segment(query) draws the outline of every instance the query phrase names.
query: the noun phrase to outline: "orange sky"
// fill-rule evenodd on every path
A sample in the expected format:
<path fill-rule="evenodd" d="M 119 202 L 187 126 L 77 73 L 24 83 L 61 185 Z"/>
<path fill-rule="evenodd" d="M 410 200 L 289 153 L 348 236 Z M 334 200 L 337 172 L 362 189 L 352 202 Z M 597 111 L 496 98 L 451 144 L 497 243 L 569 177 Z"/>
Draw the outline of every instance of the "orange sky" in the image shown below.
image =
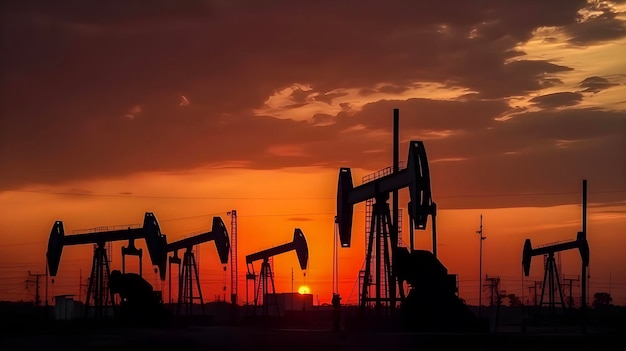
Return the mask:
<path fill-rule="evenodd" d="M 54 221 L 63 220 L 67 232 L 100 226 L 142 224 L 144 212 L 154 212 L 169 242 L 210 229 L 212 216 L 219 216 L 230 226 L 229 210 L 238 211 L 239 300 L 245 301 L 245 255 L 291 241 L 294 228 L 301 228 L 309 242 L 310 264 L 304 277 L 293 252 L 275 257 L 276 287 L 282 291 L 294 289 L 307 284 L 319 303 L 330 302 L 332 291 L 332 251 L 338 168 L 351 167 L 356 185 L 364 176 L 391 165 L 393 108 L 400 110 L 400 161 L 406 162 L 409 140 L 423 140 L 428 155 L 434 201 L 438 204 L 438 256 L 451 273 L 459 274 L 461 298 L 476 304 L 479 286 L 479 217 L 483 214 L 483 274 L 501 277 L 502 290 L 527 296 L 529 282 L 542 279 L 541 259 L 534 258 L 530 277 L 521 277 L 521 251 L 527 237 L 535 246 L 574 239 L 581 228 L 582 179 L 588 179 L 588 238 L 591 249 L 590 292 L 609 291 L 617 304 L 626 304 L 626 260 L 620 249 L 626 247 L 626 111 L 626 71 L 621 58 L 626 51 L 626 8 L 623 3 L 572 1 L 565 4 L 542 1 L 458 2 L 455 6 L 411 1 L 392 4 L 365 0 L 355 9 L 348 3 L 311 4 L 191 1 L 184 4 L 156 1 L 149 10 L 136 3 L 111 1 L 97 9 L 73 4 L 10 1 L 3 3 L 2 60 L 0 142 L 0 300 L 32 299 L 33 287 L 25 288 L 29 273 L 44 273 L 47 239 Z M 352 247 L 339 252 L 339 290 L 345 302 L 356 303 L 355 283 L 364 259 L 364 203 L 355 207 Z M 49 285 L 49 295 L 78 294 L 80 273 L 85 279 L 92 263 L 90 246 L 65 247 L 55 283 Z M 212 242 L 199 246 L 204 300 L 211 300 L 223 293 L 224 273 Z M 563 272 L 569 277 L 580 274 L 580 257 L 573 251 L 560 254 Z M 430 229 L 416 233 L 416 247 L 431 250 Z M 120 242 L 113 247 L 113 268 L 121 266 Z M 155 283 L 145 256 L 144 275 Z M 407 227 L 403 230 L 403 242 L 409 243 Z"/>

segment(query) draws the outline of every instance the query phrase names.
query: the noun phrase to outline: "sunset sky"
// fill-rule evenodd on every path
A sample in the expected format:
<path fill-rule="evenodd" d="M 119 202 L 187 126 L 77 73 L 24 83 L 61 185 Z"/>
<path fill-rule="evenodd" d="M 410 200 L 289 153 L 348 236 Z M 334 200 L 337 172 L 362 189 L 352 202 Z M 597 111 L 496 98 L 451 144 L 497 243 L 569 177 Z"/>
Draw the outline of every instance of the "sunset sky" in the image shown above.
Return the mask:
<path fill-rule="evenodd" d="M 483 275 L 502 278 L 500 289 L 528 299 L 530 285 L 543 279 L 542 257 L 533 258 L 530 277 L 523 277 L 521 263 L 524 240 L 530 237 L 533 247 L 575 239 L 582 226 L 582 182 L 588 180 L 588 238 L 590 249 L 590 293 L 609 292 L 615 304 L 626 305 L 626 24 L 626 1 L 461 1 L 285 1 L 197 0 L 183 1 L 2 1 L 0 132 L 0 300 L 32 300 L 35 290 L 27 273 L 44 273 L 47 243 L 54 220 L 62 220 L 67 234 L 93 227 L 141 224 L 145 212 L 154 212 L 169 242 L 210 230 L 213 216 L 220 216 L 230 229 L 232 209 L 238 213 L 239 301 L 245 302 L 245 255 L 292 241 L 294 228 L 300 228 L 308 240 L 310 261 L 304 276 L 293 251 L 274 258 L 276 289 L 285 293 L 307 285 L 318 303 L 331 302 L 334 222 L 339 167 L 351 167 L 355 186 L 367 175 L 392 165 L 393 108 L 399 109 L 400 162 L 406 162 L 409 140 L 423 140 L 429 160 L 433 199 L 437 204 L 437 255 L 450 273 L 459 274 L 460 296 L 470 304 L 478 304 L 479 276 L 479 223 L 483 214 Z M 339 291 L 345 303 L 357 303 L 357 276 L 365 261 L 365 204 L 356 204 L 351 248 L 339 250 Z M 65 247 L 57 276 L 49 286 L 49 295 L 77 294 L 91 267 L 92 246 Z M 230 293 L 230 276 L 219 262 L 213 242 L 199 245 L 201 278 L 205 302 Z M 574 250 L 560 253 L 561 272 L 571 278 L 580 275 L 580 255 Z M 426 231 L 416 231 L 416 248 L 431 250 L 431 220 Z M 158 281 L 145 254 L 143 275 L 160 290 L 168 286 Z M 120 241 L 112 251 L 112 268 L 121 269 Z M 402 189 L 400 205 L 405 214 L 408 195 Z M 404 219 L 403 242 L 408 243 L 408 219 Z M 576 281 L 573 296 L 581 296 Z"/>

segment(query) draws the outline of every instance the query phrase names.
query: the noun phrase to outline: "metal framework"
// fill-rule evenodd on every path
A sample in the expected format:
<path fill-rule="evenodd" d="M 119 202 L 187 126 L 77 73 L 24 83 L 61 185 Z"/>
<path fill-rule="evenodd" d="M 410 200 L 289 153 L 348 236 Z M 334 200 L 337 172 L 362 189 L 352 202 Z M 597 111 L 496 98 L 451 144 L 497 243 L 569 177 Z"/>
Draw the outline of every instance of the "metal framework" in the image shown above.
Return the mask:
<path fill-rule="evenodd" d="M 143 227 L 139 228 L 113 229 L 109 230 L 105 227 L 101 227 L 79 234 L 65 236 L 63 221 L 55 221 L 50 234 L 46 256 L 50 276 L 56 277 L 64 245 L 65 246 L 87 244 L 95 244 L 90 277 L 89 281 L 85 306 L 85 312 L 87 316 L 90 306 L 90 301 L 93 297 L 94 303 L 92 307 L 95 309 L 94 316 L 99 319 L 105 316 L 105 306 L 114 305 L 113 295 L 108 287 L 108 281 L 110 274 L 109 259 L 106 248 L 107 243 L 125 240 L 145 239 L 153 266 L 158 266 L 161 280 L 165 280 L 166 252 L 166 236 L 162 234 L 155 215 L 150 212 L 145 212 Z"/>
<path fill-rule="evenodd" d="M 121 247 L 122 265 L 122 274 L 126 273 L 126 267 L 125 269 L 126 261 L 125 256 L 138 256 L 139 269 L 138 274 L 142 277 L 143 267 L 142 261 L 143 253 L 143 249 L 139 248 L 139 249 L 135 247 L 134 243 L 134 239 L 130 239 L 127 247 Z"/>
<path fill-rule="evenodd" d="M 394 287 L 389 285 L 386 263 L 384 255 L 385 250 L 381 250 L 383 257 L 378 256 L 370 258 L 369 264 L 375 268 L 371 269 L 381 275 L 381 279 L 380 288 L 383 294 L 382 299 L 385 301 L 389 299 L 387 293 L 394 294 Z M 400 247 L 402 243 L 402 209 L 394 208 L 391 212 L 391 216 L 395 218 L 396 225 L 389 229 L 389 240 L 394 246 L 392 238 L 397 237 L 397 239 L 394 247 Z M 374 199 L 365 200 L 365 257 L 368 257 L 368 250 L 370 243 L 371 227 Z M 363 184 L 393 173 L 394 168 L 390 166 L 365 176 L 361 179 Z M 365 269 L 360 271 L 359 287 L 362 288 L 365 277 Z M 374 285 L 370 284 L 368 288 L 367 296 L 371 295 Z M 402 296 L 404 293 L 404 286 L 399 283 L 398 288 Z M 404 168 L 404 162 L 400 162 L 398 170 Z M 370 307 L 373 301 L 371 299 L 365 303 Z M 361 293 L 359 294 L 358 298 L 360 306 Z M 411 248 L 414 247 L 412 239 L 411 241 Z M 367 279 L 371 281 L 371 275 Z M 382 243 L 375 243 L 376 246 Z M 397 231 L 397 236 L 393 231 Z M 365 261 L 363 265 L 365 267 Z"/>
<path fill-rule="evenodd" d="M 174 252 L 174 255 L 169 257 L 169 293 L 171 301 L 172 275 L 171 264 L 177 264 L 179 273 L 178 278 L 179 287 L 178 292 L 177 313 L 181 314 L 184 310 L 188 314 L 193 314 L 193 304 L 194 300 L 199 300 L 204 315 L 205 309 L 200 283 L 198 268 L 196 258 L 193 251 L 193 246 L 214 240 L 220 261 L 224 265 L 228 263 L 228 259 L 230 250 L 230 244 L 227 230 L 225 225 L 221 218 L 217 216 L 213 217 L 212 230 L 210 231 L 167 244 L 166 252 Z M 178 254 L 178 250 L 184 250 L 182 261 Z M 194 293 L 194 284 L 195 282 L 197 293 L 197 297 Z"/>
<path fill-rule="evenodd" d="M 402 286 L 398 281 L 392 268 L 392 256 L 398 242 L 396 223 L 391 220 L 391 211 L 387 202 L 390 194 L 404 188 L 409 188 L 411 200 L 408 205 L 411 222 L 416 229 L 425 230 L 429 214 L 434 219 L 436 211 L 436 207 L 431 197 L 429 170 L 424 146 L 422 141 L 411 141 L 409 147 L 407 167 L 392 173 L 354 187 L 350 168 L 341 168 L 339 172 L 337 199 L 337 220 L 340 239 L 342 247 L 350 247 L 353 211 L 353 206 L 358 203 L 373 199 L 369 236 L 366 257 L 366 265 L 362 280 L 360 303 L 360 314 L 364 314 L 366 304 L 371 301 L 375 303 L 376 316 L 382 315 L 382 305 L 389 305 L 392 314 L 397 305 L 396 286 L 400 291 L 400 300 L 404 299 Z M 372 283 L 370 278 L 372 255 L 374 249 L 376 250 L 374 258 L 376 267 L 385 267 L 381 269 L 374 269 L 376 295 L 372 298 L 368 295 L 369 288 Z M 433 253 L 436 251 L 435 228 L 433 224 Z M 389 283 L 384 285 L 388 291 L 382 292 L 383 280 Z"/>
<path fill-rule="evenodd" d="M 276 299 L 276 294 L 273 276 L 272 265 L 269 263 L 274 256 L 291 251 L 296 251 L 301 270 L 305 271 L 308 264 L 308 247 L 305 236 L 300 228 L 295 228 L 292 242 L 284 244 L 255 253 L 246 256 L 247 272 L 247 280 L 253 280 L 255 289 L 254 304 L 254 314 L 256 314 L 257 307 L 262 300 L 262 316 L 269 316 L 269 307 L 272 303 L 269 301 L 270 291 L 273 298 L 273 305 L 275 306 L 277 316 L 279 313 L 279 308 Z M 256 280 L 256 275 L 254 269 L 254 262 L 262 260 L 261 267 L 258 278 L 258 283 Z M 246 305 L 248 305 L 248 294 L 246 285 Z"/>
<path fill-rule="evenodd" d="M 231 302 L 234 306 L 237 304 L 238 284 L 238 264 L 237 251 L 237 210 L 232 210 L 227 213 L 231 218 L 231 232 L 230 230 L 231 238 L 230 254 L 231 256 Z"/>
<path fill-rule="evenodd" d="M 554 257 L 555 253 L 566 250 L 574 249 L 578 249 L 581 254 L 583 275 L 589 262 L 589 247 L 584 232 L 577 232 L 577 239 L 573 241 L 549 245 L 533 249 L 531 245 L 530 239 L 526 239 L 523 254 L 523 266 L 525 275 L 528 276 L 529 274 L 531 258 L 538 255 L 546 255 L 543 283 L 541 287 L 541 292 L 539 306 L 540 309 L 546 303 L 553 314 L 557 303 L 555 294 L 558 293 L 558 295 L 561 307 L 565 308 L 565 302 L 556 262 Z M 546 288 L 548 291 L 548 301 L 544 302 Z M 586 289 L 583 285 L 583 291 Z"/>
<path fill-rule="evenodd" d="M 554 255 L 559 252 L 572 249 L 578 249 L 581 257 L 581 304 L 582 326 L 583 332 L 586 328 L 586 314 L 587 304 L 586 300 L 587 292 L 587 279 L 590 251 L 587 239 L 586 224 L 587 190 L 587 179 L 583 180 L 582 199 L 582 231 L 578 232 L 575 240 L 541 247 L 533 249 L 529 238 L 525 240 L 522 257 L 522 263 L 525 276 L 529 275 L 531 260 L 532 256 L 542 255 L 546 256 L 544 275 L 541 294 L 541 300 L 539 306 L 539 311 L 544 303 L 544 296 L 546 288 L 548 289 L 548 305 L 552 314 L 554 314 L 556 305 L 555 292 L 558 292 L 562 307 L 565 308 L 565 304 L 562 290 Z"/>

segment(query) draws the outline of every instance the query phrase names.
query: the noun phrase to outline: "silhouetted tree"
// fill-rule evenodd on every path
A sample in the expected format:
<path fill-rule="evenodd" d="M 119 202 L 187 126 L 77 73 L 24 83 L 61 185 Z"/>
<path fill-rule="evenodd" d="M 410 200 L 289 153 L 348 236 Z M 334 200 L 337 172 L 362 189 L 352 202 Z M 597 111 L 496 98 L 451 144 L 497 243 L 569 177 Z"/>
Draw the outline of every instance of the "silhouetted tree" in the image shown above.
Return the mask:
<path fill-rule="evenodd" d="M 509 300 L 509 305 L 512 307 L 517 307 L 522 306 L 522 303 L 519 297 L 518 298 L 515 294 L 511 293 L 506 296 Z"/>
<path fill-rule="evenodd" d="M 599 292 L 594 294 L 594 300 L 592 304 L 593 307 L 606 306 L 611 304 L 612 300 L 612 298 L 610 294 L 605 292 Z"/>

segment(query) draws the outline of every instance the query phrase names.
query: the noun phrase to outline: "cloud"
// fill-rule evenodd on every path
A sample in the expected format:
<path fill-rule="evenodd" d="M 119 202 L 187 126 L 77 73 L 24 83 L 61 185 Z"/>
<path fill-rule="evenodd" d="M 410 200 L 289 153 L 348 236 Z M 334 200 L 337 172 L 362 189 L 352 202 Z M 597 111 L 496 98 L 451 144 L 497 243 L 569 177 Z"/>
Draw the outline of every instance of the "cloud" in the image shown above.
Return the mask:
<path fill-rule="evenodd" d="M 291 217 L 286 219 L 288 221 L 301 222 L 310 221 L 314 220 L 312 218 L 302 217 Z"/>
<path fill-rule="evenodd" d="M 180 99 L 179 106 L 188 106 L 190 103 L 186 96 L 182 95 L 181 95 Z"/>
<path fill-rule="evenodd" d="M 577 22 L 564 27 L 565 31 L 570 37 L 569 42 L 574 45 L 583 46 L 595 45 L 612 40 L 622 38 L 626 36 L 626 23 L 623 19 L 618 17 L 619 13 L 614 5 L 616 1 L 589 1 L 586 7 L 580 10 Z"/>
<path fill-rule="evenodd" d="M 580 93 L 574 92 L 560 92 L 538 96 L 531 99 L 529 101 L 539 107 L 548 109 L 560 107 L 573 106 L 581 102 L 584 96 Z"/>
<path fill-rule="evenodd" d="M 142 112 L 142 109 L 140 105 L 134 105 L 125 115 L 125 117 L 132 120 L 139 114 Z"/>
<path fill-rule="evenodd" d="M 231 165 L 259 169 L 314 165 L 332 168 L 346 166 L 375 170 L 390 165 L 392 108 L 400 108 L 401 141 L 417 138 L 427 139 L 430 159 L 465 160 L 457 162 L 435 162 L 433 169 L 451 191 L 484 190 L 473 175 L 479 165 L 498 174 L 497 189 L 538 187 L 539 175 L 529 185 L 519 180 L 525 169 L 514 162 L 537 163 L 537 167 L 565 162 L 563 168 L 581 170 L 560 157 L 575 150 L 592 148 L 602 155 L 614 155 L 619 140 L 614 133 L 624 123 L 618 113 L 583 110 L 522 113 L 512 100 L 537 95 L 535 107 L 573 106 L 579 101 L 577 93 L 544 94 L 543 89 L 564 85 L 564 76 L 575 69 L 560 61 L 527 58 L 517 47 L 531 37 L 537 28 L 556 27 L 577 31 L 579 11 L 587 6 L 585 1 L 558 2 L 537 0 L 482 2 L 360 1 L 358 8 L 349 2 L 326 1 L 306 2 L 193 1 L 181 3 L 159 0 L 149 8 L 114 0 L 94 7 L 92 2 L 58 1 L 54 3 L 13 1 L 3 3 L 0 45 L 3 55 L 3 79 L 0 83 L 3 117 L 0 121 L 0 189 L 11 189 L 33 184 L 56 184 L 75 180 L 123 176 L 137 172 L 176 171 L 205 166 Z M 282 120 L 261 112 L 269 99 L 287 87 L 294 87 L 278 99 Z M 608 87 L 592 76 L 580 83 L 581 93 Z M 431 97 L 402 95 L 416 88 L 430 87 Z M 591 153 L 584 151 L 598 171 L 607 171 Z M 497 118 L 514 113 L 511 121 L 499 122 Z M 559 181 L 555 179 L 540 185 L 545 189 Z M 499 162 L 515 172 L 498 169 Z M 179 108 L 185 101 L 194 103 L 187 108 Z M 544 149 L 549 151 L 542 156 L 532 153 Z M 559 139 L 566 149 L 555 146 Z M 610 23 L 610 17 L 596 19 Z"/>
<path fill-rule="evenodd" d="M 610 88 L 610 87 L 618 85 L 617 83 L 613 83 L 602 77 L 596 76 L 585 78 L 585 79 L 579 83 L 579 87 L 583 88 L 582 92 L 588 92 L 597 93 L 603 90 Z"/>
<path fill-rule="evenodd" d="M 501 198 L 495 197 L 483 201 L 485 207 L 515 204 L 521 206 L 537 206 L 572 203 L 575 196 L 567 195 L 516 197 L 514 193 L 570 193 L 579 188 L 580 181 L 585 178 L 599 190 L 620 190 L 626 188 L 626 161 L 623 150 L 626 146 L 626 113 L 587 108 L 583 109 L 568 109 L 520 113 L 510 120 L 499 122 L 489 129 L 480 129 L 442 139 L 431 140 L 426 145 L 430 159 L 447 158 L 468 158 L 468 161 L 435 163 L 431 168 L 431 178 L 437 193 L 448 196 L 442 204 L 453 207 L 469 206 L 476 198 L 453 197 L 457 194 L 503 194 Z M 623 201 L 626 194 L 618 192 L 594 195 L 594 201 Z M 558 145 L 563 140 L 572 141 L 568 147 L 563 148 Z"/>

